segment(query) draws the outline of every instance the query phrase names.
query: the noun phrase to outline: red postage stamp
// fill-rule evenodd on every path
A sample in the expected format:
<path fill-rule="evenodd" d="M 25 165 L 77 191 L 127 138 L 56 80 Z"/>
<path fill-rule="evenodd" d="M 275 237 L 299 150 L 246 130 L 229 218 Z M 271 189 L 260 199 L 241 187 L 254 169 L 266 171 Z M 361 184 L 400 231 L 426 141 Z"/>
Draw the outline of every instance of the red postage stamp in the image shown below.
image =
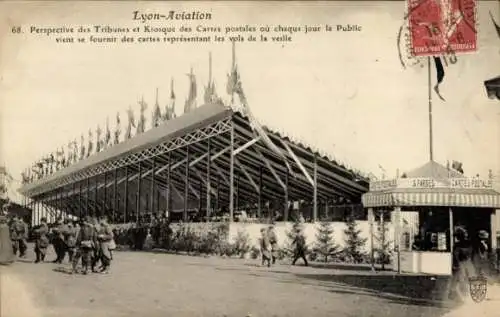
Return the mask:
<path fill-rule="evenodd" d="M 408 0 L 408 16 L 411 39 L 411 46 L 412 56 L 444 55 L 453 52 L 455 53 L 476 51 L 477 47 L 476 12 L 476 0 Z"/>

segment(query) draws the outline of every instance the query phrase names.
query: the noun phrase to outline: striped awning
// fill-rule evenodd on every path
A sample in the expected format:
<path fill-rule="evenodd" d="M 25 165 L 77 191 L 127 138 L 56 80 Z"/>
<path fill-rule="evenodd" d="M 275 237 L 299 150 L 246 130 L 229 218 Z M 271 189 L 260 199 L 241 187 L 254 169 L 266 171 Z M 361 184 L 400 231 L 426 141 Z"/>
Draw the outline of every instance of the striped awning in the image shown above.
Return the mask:
<path fill-rule="evenodd" d="M 490 208 L 500 208 L 500 195 L 496 194 L 474 193 L 440 192 L 369 192 L 363 195 L 362 200 L 364 207 L 373 207 L 396 206 L 434 206 L 467 207 Z"/>

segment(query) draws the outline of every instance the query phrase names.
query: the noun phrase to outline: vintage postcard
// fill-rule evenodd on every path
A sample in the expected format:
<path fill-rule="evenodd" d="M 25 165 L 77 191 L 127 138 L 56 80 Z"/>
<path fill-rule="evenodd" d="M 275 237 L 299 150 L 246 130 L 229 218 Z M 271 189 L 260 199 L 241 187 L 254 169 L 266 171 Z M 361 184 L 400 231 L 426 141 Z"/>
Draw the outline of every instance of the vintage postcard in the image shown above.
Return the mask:
<path fill-rule="evenodd" d="M 499 0 L 408 0 L 400 1 L 168 1 L 1 1 L 0 8 L 0 313 L 1 317 L 102 316 L 259 316 L 390 316 L 425 317 L 497 316 L 500 305 L 500 6 Z"/>

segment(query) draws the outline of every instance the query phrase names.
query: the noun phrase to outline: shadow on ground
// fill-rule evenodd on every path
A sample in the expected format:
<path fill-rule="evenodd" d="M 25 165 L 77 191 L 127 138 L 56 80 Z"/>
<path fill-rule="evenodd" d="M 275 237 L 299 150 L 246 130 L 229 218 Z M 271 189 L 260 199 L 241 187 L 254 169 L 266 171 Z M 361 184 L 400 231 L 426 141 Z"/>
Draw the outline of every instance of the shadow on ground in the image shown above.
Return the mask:
<path fill-rule="evenodd" d="M 297 277 L 306 280 L 312 280 L 331 283 L 331 292 L 346 292 L 373 295 L 405 304 L 421 305 L 428 306 L 442 306 L 445 292 L 448 280 L 448 277 L 440 277 L 405 275 L 374 274 L 368 275 L 344 274 L 296 274 Z M 335 284 L 341 284 L 351 286 L 350 290 L 342 289 L 336 289 Z"/>

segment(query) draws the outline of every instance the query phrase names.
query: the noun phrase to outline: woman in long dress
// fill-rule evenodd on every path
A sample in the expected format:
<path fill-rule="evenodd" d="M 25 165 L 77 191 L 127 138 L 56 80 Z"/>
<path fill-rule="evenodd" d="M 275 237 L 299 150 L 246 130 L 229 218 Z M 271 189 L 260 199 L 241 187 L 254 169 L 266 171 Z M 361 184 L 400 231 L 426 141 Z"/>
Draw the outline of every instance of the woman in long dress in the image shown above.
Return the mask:
<path fill-rule="evenodd" d="M 8 265 L 14 262 L 15 258 L 12 241 L 10 237 L 10 229 L 7 223 L 7 219 L 4 215 L 0 215 L 0 265 Z"/>

